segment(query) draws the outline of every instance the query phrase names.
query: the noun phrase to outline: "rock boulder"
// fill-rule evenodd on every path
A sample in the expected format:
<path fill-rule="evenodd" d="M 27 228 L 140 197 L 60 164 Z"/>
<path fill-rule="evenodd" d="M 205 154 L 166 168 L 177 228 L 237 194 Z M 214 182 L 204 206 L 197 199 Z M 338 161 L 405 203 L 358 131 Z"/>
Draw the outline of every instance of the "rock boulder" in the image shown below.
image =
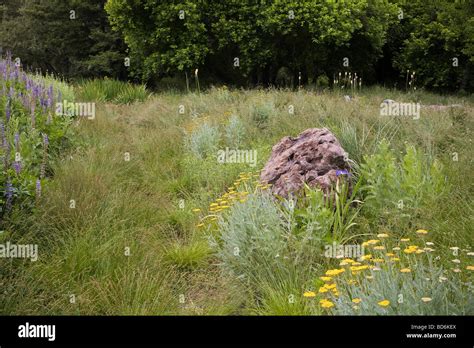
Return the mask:
<path fill-rule="evenodd" d="M 336 138 L 327 128 L 312 128 L 304 131 L 295 138 L 287 136 L 283 138 L 280 142 L 273 146 L 271 156 L 261 173 L 260 178 L 262 182 L 272 184 L 271 189 L 274 194 L 287 197 L 289 193 L 296 192 L 303 188 L 305 182 L 310 186 L 319 186 L 324 192 L 328 192 L 332 185 L 336 180 L 339 175 L 349 175 L 350 167 L 346 153 Z"/>

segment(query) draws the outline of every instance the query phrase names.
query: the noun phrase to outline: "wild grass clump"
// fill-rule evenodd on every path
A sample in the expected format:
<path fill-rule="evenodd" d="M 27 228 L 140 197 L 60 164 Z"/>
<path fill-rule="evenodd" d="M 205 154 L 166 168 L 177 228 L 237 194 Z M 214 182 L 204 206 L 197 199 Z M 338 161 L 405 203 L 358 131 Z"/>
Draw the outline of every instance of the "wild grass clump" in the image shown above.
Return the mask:
<path fill-rule="evenodd" d="M 165 249 L 164 254 L 164 258 L 165 262 L 175 266 L 179 269 L 191 271 L 200 267 L 206 265 L 208 260 L 211 255 L 211 250 L 207 241 L 197 241 L 188 244 L 174 243 Z"/>
<path fill-rule="evenodd" d="M 78 96 L 82 101 L 99 102 L 111 102 L 121 104 L 130 104 L 136 102 L 142 102 L 148 98 L 150 94 L 146 89 L 145 85 L 136 85 L 126 82 L 109 79 L 96 79 L 94 80 L 86 80 L 79 83 L 78 87 Z"/>

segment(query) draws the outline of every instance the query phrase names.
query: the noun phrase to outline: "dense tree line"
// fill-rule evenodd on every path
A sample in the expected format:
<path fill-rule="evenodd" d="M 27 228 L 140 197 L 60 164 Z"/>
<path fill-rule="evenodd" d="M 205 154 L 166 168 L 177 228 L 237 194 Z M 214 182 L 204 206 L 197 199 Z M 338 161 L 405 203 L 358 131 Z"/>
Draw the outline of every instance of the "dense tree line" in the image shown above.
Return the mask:
<path fill-rule="evenodd" d="M 440 90 L 473 90 L 474 44 L 474 2 L 470 0 L 457 1 L 395 0 L 140 0 L 70 0 L 28 1 L 6 0 L 2 11 L 1 46 L 12 51 L 32 66 L 58 72 L 70 77 L 108 76 L 122 78 L 129 77 L 155 84 L 167 76 L 191 77 L 198 68 L 200 77 L 206 77 L 213 81 L 247 86 L 275 84 L 279 85 L 316 84 L 322 86 L 331 85 L 340 72 L 354 72 L 367 84 L 378 82 L 390 86 L 407 87 L 409 78 L 417 86 Z M 75 13 L 75 19 L 70 19 L 71 11 Z"/>

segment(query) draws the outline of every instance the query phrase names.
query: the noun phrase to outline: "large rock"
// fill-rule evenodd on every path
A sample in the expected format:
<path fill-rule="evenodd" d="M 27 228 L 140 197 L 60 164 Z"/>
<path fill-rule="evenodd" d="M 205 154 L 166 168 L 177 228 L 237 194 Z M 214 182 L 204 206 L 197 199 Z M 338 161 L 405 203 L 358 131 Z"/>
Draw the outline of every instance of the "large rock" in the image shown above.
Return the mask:
<path fill-rule="evenodd" d="M 310 186 L 317 186 L 327 193 L 339 175 L 349 175 L 350 167 L 348 162 L 346 153 L 334 135 L 326 128 L 312 128 L 304 131 L 295 138 L 289 137 L 285 137 L 272 148 L 272 153 L 261 174 L 260 178 L 262 182 L 272 184 L 271 188 L 273 193 L 287 198 L 288 193 L 299 191 L 306 183 Z"/>

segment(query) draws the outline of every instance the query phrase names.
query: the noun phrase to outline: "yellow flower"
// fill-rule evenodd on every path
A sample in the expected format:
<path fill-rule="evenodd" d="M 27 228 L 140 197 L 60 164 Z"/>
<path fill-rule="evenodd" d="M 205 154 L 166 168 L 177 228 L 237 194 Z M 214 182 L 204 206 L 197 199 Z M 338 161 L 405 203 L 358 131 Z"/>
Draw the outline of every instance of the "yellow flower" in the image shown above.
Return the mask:
<path fill-rule="evenodd" d="M 415 253 L 417 251 L 418 247 L 414 245 L 410 245 L 410 246 L 407 247 L 409 248 L 404 249 L 404 252 L 408 254 Z"/>
<path fill-rule="evenodd" d="M 418 249 L 414 252 L 417 254 L 420 254 L 425 252 L 426 251 L 422 249 Z"/>
<path fill-rule="evenodd" d="M 302 295 L 305 297 L 314 297 L 316 296 L 315 292 L 311 291 L 307 291 Z"/>
<path fill-rule="evenodd" d="M 359 262 L 355 262 L 351 264 L 354 266 L 359 266 L 362 264 Z"/>
<path fill-rule="evenodd" d="M 219 205 L 216 203 L 212 203 L 211 202 L 210 207 L 216 207 Z"/>
<path fill-rule="evenodd" d="M 361 266 L 352 266 L 350 267 L 351 271 L 359 271 L 363 270 L 368 269 L 369 266 L 367 265 L 363 265 Z"/>
<path fill-rule="evenodd" d="M 410 273 L 411 271 L 412 270 L 408 268 L 404 268 L 399 271 L 402 273 Z"/>
<path fill-rule="evenodd" d="M 378 243 L 379 242 L 381 241 L 378 240 L 370 240 L 366 242 L 370 245 L 374 245 Z"/>
<path fill-rule="evenodd" d="M 332 279 L 331 277 L 323 276 L 322 276 L 318 278 L 320 278 L 320 279 L 326 282 L 328 282 L 332 280 Z"/>
<path fill-rule="evenodd" d="M 372 255 L 370 254 L 366 255 L 363 256 L 359 258 L 362 260 L 368 260 L 372 258 Z"/>
<path fill-rule="evenodd" d="M 428 234 L 428 231 L 423 229 L 418 229 L 416 232 L 417 234 L 424 235 Z"/>
<path fill-rule="evenodd" d="M 399 241 L 403 242 L 407 242 L 411 240 L 408 238 L 403 238 Z"/>
<path fill-rule="evenodd" d="M 395 257 L 393 258 L 389 259 L 394 262 L 400 261 L 400 258 Z"/>
<path fill-rule="evenodd" d="M 385 247 L 381 245 L 380 246 L 376 246 L 375 245 L 374 250 L 385 250 Z"/>
<path fill-rule="evenodd" d="M 192 208 L 192 212 L 199 213 L 197 212 L 201 212 L 201 209 L 197 208 L 193 209 Z"/>
<path fill-rule="evenodd" d="M 468 270 L 472 270 L 470 271 L 474 270 L 474 266 L 470 265 L 465 268 Z"/>
<path fill-rule="evenodd" d="M 426 303 L 427 302 L 433 301 L 432 300 L 432 298 L 428 297 L 422 297 L 421 300 Z"/>
<path fill-rule="evenodd" d="M 338 264 L 341 266 L 342 266 L 354 263 L 355 261 L 351 259 L 344 259 Z"/>
<path fill-rule="evenodd" d="M 351 300 L 353 301 L 352 302 L 357 304 L 361 302 L 361 299 L 359 298 L 355 298 Z"/>
<path fill-rule="evenodd" d="M 204 224 L 202 223 L 198 224 L 197 227 L 199 227 L 199 228 L 204 226 Z"/>
<path fill-rule="evenodd" d="M 321 293 L 325 293 L 329 290 L 324 286 L 323 286 L 319 288 L 318 292 Z"/>
<path fill-rule="evenodd" d="M 389 257 L 393 257 L 396 255 L 393 253 L 386 253 L 386 256 Z"/>
<path fill-rule="evenodd" d="M 384 259 L 378 258 L 370 260 L 373 262 L 380 263 L 384 262 Z"/>
<path fill-rule="evenodd" d="M 222 205 L 224 205 L 228 204 L 228 201 L 223 200 L 219 203 Z"/>
<path fill-rule="evenodd" d="M 380 238 L 385 238 L 389 237 L 389 235 L 385 233 L 380 233 L 382 234 L 378 234 L 377 237 Z"/>
<path fill-rule="evenodd" d="M 325 275 L 328 276 L 336 276 L 344 272 L 346 270 L 342 269 L 334 269 L 326 271 Z"/>
<path fill-rule="evenodd" d="M 388 300 L 383 300 L 379 302 L 378 301 L 378 305 L 382 306 L 383 307 L 388 307 L 386 306 L 390 305 L 390 301 Z"/>
<path fill-rule="evenodd" d="M 325 285 L 328 290 L 334 289 L 336 288 L 336 284 L 334 283 L 332 284 L 327 284 Z"/>
<path fill-rule="evenodd" d="M 332 308 L 334 305 L 334 303 L 326 299 L 324 299 L 320 301 L 320 303 L 321 307 L 326 308 Z"/>

